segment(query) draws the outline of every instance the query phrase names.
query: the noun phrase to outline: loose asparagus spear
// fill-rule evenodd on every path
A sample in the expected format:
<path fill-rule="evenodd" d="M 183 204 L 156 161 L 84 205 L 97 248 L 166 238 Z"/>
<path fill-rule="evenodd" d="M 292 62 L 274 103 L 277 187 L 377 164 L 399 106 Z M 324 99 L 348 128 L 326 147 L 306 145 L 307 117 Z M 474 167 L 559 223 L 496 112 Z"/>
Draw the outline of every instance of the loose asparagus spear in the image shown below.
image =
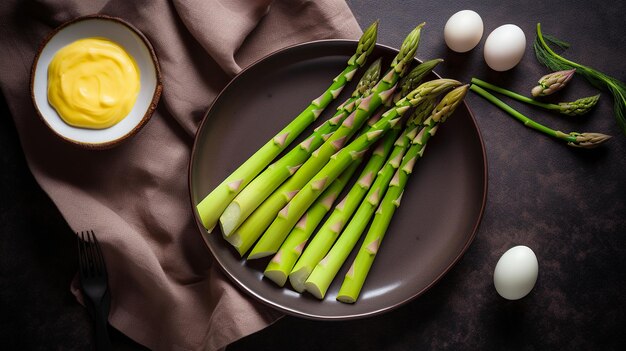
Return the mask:
<path fill-rule="evenodd" d="M 302 251 L 308 239 L 322 219 L 331 208 L 336 199 L 360 164 L 360 162 L 355 162 L 335 180 L 315 202 L 300 219 L 276 254 L 268 264 L 264 272 L 264 276 L 275 282 L 278 286 L 283 286 L 287 279 L 288 274 Z"/>
<path fill-rule="evenodd" d="M 582 148 L 594 148 L 609 140 L 611 136 L 599 133 L 594 133 L 584 132 L 586 133 L 571 132 L 567 134 L 563 132 L 554 130 L 541 124 L 536 122 L 525 116 L 485 90 L 474 84 L 472 84 L 469 89 L 476 93 L 508 113 L 512 116 L 520 121 L 526 126 L 548 135 L 564 141 L 570 146 Z"/>
<path fill-rule="evenodd" d="M 412 141 L 412 145 L 403 158 L 401 165 L 389 184 L 389 188 L 375 214 L 371 225 L 354 261 L 347 273 L 337 296 L 337 300 L 346 303 L 354 303 L 360 294 L 361 289 L 380 246 L 395 211 L 399 206 L 407 181 L 417 160 L 422 157 L 429 139 L 434 136 L 439 124 L 443 123 L 449 117 L 464 98 L 468 89 L 467 85 L 458 88 L 447 94 L 437 106 L 430 117 L 424 121 L 424 127 Z M 323 284 L 330 284 L 327 276 Z M 319 286 L 314 285 L 318 288 L 313 290 L 321 292 Z"/>
<path fill-rule="evenodd" d="M 574 67 L 573 69 L 557 71 L 543 76 L 538 80 L 538 85 L 534 87 L 531 91 L 531 95 L 535 97 L 542 96 L 546 96 L 554 93 L 564 88 L 574 75 L 576 70 Z"/>
<path fill-rule="evenodd" d="M 557 54 L 550 48 L 549 44 L 554 44 L 564 49 L 570 47 L 568 44 L 554 37 L 542 34 L 540 23 L 537 23 L 536 31 L 537 35 L 534 44 L 535 53 L 539 62 L 554 70 L 559 70 L 577 68 L 576 73 L 583 76 L 593 85 L 601 89 L 606 89 L 611 93 L 614 103 L 614 114 L 618 125 L 624 134 L 626 134 L 626 83 L 605 74 L 591 67 L 580 64 L 567 59 Z"/>
<path fill-rule="evenodd" d="M 372 94 L 362 100 L 357 108 L 319 149 L 315 151 L 307 161 L 298 169 L 296 173 L 285 182 L 252 213 L 227 240 L 243 255 L 265 231 L 279 212 L 290 200 L 328 161 L 331 156 L 349 139 L 383 102 L 391 98 L 396 82 L 407 72 L 408 62 L 411 62 L 417 49 L 423 24 L 419 24 L 405 39 L 399 53 L 393 61 L 390 70 L 377 84 L 374 88 Z M 250 258 L 256 258 L 253 254 Z"/>
<path fill-rule="evenodd" d="M 255 246 L 250 256 L 252 258 L 264 257 L 275 253 L 297 221 L 315 200 L 335 178 L 347 168 L 353 160 L 359 157 L 374 143 L 378 140 L 390 129 L 399 122 L 403 114 L 411 107 L 417 106 L 421 101 L 428 99 L 461 84 L 457 81 L 449 79 L 438 79 L 423 84 L 398 102 L 395 107 L 384 113 L 379 121 L 372 126 L 367 133 L 361 135 L 334 155 L 328 163 L 304 186 L 282 210 Z"/>
<path fill-rule="evenodd" d="M 276 135 L 256 152 L 201 201 L 196 207 L 204 226 L 210 234 L 219 218 L 232 199 L 301 133 L 309 125 L 316 119 L 330 102 L 337 97 L 343 88 L 353 77 L 359 67 L 363 66 L 376 44 L 378 22 L 374 22 L 364 33 L 360 39 L 355 54 L 347 61 L 347 66 L 333 81 L 329 88 L 319 97 L 312 101 L 310 105 Z"/>
<path fill-rule="evenodd" d="M 534 100 L 506 89 L 501 88 L 473 77 L 471 83 L 483 88 L 491 90 L 525 103 L 526 103 L 563 114 L 571 116 L 582 115 L 588 112 L 597 104 L 600 94 L 593 96 L 582 98 L 572 102 L 563 102 L 556 104 L 545 103 Z"/>
<path fill-rule="evenodd" d="M 310 156 L 339 126 L 343 121 L 356 107 L 359 98 L 370 91 L 379 79 L 381 66 L 379 58 L 367 70 L 359 82 L 351 97 L 338 108 L 334 116 L 319 127 L 305 140 L 276 162 L 271 165 L 251 182 L 228 206 L 220 218 L 220 224 L 223 235 L 228 236 L 279 186 L 297 170 Z"/>
<path fill-rule="evenodd" d="M 304 292 L 305 282 L 319 261 L 327 254 L 331 247 L 370 188 L 377 174 L 384 165 L 388 153 L 378 156 L 375 152 L 360 175 L 359 180 L 335 209 L 315 236 L 290 273 L 289 278 L 292 287 L 299 292 Z M 393 149 L 391 159 L 399 160 L 415 135 L 417 127 L 425 117 L 429 115 L 434 107 L 432 101 L 426 100 L 420 104 L 407 124 L 404 132 L 398 140 L 393 134 L 386 136 L 385 140 L 390 139 L 393 144 Z"/>

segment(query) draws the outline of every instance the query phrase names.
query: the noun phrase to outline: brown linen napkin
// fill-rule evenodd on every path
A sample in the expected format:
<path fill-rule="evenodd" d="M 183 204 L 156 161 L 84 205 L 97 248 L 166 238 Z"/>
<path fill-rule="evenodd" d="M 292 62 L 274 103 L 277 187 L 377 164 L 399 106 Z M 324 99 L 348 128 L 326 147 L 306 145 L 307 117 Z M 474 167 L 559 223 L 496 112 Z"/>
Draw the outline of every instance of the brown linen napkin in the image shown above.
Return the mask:
<path fill-rule="evenodd" d="M 228 281 L 211 259 L 195 226 L 187 190 L 187 166 L 194 134 L 206 110 L 221 89 L 241 68 L 282 47 L 314 39 L 333 38 L 357 38 L 361 31 L 344 0 L 295 1 L 242 0 L 64 1 L 43 1 L 3 0 L 0 5 L 0 86 L 11 110 L 30 169 L 41 186 L 55 203 L 73 230 L 94 229 L 103 245 L 110 273 L 110 285 L 113 298 L 109 323 L 138 342 L 154 350 L 217 350 L 270 324 L 280 317 L 279 313 L 250 299 Z M 37 48 L 46 34 L 63 22 L 79 16 L 95 13 L 121 17 L 138 27 L 152 42 L 161 64 L 164 88 L 158 108 L 149 123 L 133 138 L 110 150 L 91 152 L 63 142 L 49 131 L 37 117 L 29 95 L 30 68 Z"/>

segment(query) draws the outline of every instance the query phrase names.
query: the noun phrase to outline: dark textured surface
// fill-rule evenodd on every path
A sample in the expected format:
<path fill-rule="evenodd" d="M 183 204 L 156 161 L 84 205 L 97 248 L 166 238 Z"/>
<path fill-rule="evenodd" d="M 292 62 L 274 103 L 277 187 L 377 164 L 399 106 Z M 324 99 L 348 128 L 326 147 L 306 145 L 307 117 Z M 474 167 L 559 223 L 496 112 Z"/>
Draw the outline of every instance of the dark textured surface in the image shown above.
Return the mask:
<path fill-rule="evenodd" d="M 229 350 L 419 350 L 423 349 L 474 350 L 620 350 L 626 348 L 623 327 L 626 323 L 626 238 L 626 137 L 618 132 L 612 113 L 612 100 L 605 92 L 593 113 L 580 119 L 556 116 L 512 102 L 513 106 L 542 122 L 566 131 L 597 131 L 617 136 L 598 150 L 575 150 L 531 131 L 472 93 L 466 99 L 475 113 L 486 144 L 489 167 L 489 193 L 486 211 L 477 238 L 464 257 L 441 282 L 420 298 L 399 309 L 377 317 L 348 322 L 316 322 L 287 316 L 274 325 L 229 347 Z M 626 6 L 617 1 L 545 1 L 503 2 L 494 0 L 454 2 L 375 1 L 349 0 L 350 5 L 362 27 L 377 18 L 381 20 L 379 42 L 397 47 L 406 33 L 419 22 L 426 21 L 422 43 L 417 55 L 421 59 L 441 57 L 447 61 L 436 70 L 442 75 L 467 81 L 473 76 L 525 93 L 546 70 L 537 63 L 530 48 L 536 22 L 541 22 L 545 31 L 573 44 L 566 56 L 626 81 L 626 41 L 622 24 Z M 3 349 L 50 349 L 85 350 L 92 340 L 89 318 L 68 291 L 76 266 L 74 238 L 49 199 L 40 190 L 27 169 L 8 110 L 2 102 L 0 129 L 0 200 L 0 343 Z M 498 297 L 492 284 L 492 272 L 499 255 L 518 243 L 533 248 L 539 259 L 539 280 L 530 295 L 519 301 L 510 302 Z M 525 31 L 528 42 L 526 54 L 518 67 L 506 73 L 491 72 L 482 61 L 482 44 L 490 31 L 504 23 L 515 23 Z M 486 26 L 483 40 L 475 50 L 465 54 L 453 54 L 443 44 L 443 26 L 450 15 L 466 7 L 480 13 Z M 568 100 L 597 93 L 595 89 L 578 76 L 566 90 L 554 98 Z M 118 349 L 139 348 L 117 332 L 114 337 Z"/>

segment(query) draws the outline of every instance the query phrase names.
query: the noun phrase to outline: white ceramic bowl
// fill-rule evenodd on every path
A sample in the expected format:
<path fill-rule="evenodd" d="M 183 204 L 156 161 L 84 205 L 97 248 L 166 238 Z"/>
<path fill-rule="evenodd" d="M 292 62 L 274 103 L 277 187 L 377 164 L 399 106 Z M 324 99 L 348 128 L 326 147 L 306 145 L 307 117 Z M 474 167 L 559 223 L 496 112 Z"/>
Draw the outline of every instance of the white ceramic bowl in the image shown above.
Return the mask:
<path fill-rule="evenodd" d="M 157 105 L 162 89 L 160 68 L 152 46 L 144 35 L 132 25 L 120 19 L 102 15 L 92 15 L 78 18 L 65 23 L 53 31 L 43 42 L 33 63 L 31 79 L 31 94 L 36 109 L 42 119 L 53 132 L 65 140 L 84 147 L 97 149 L 108 148 L 116 145 L 133 135 L 148 121 Z M 77 40 L 91 37 L 104 37 L 119 44 L 135 59 L 140 71 L 140 90 L 134 106 L 127 116 L 117 124 L 105 129 L 89 129 L 74 127 L 64 122 L 53 107 L 49 104 L 47 96 L 48 82 L 48 67 L 52 59 L 58 50 Z"/>

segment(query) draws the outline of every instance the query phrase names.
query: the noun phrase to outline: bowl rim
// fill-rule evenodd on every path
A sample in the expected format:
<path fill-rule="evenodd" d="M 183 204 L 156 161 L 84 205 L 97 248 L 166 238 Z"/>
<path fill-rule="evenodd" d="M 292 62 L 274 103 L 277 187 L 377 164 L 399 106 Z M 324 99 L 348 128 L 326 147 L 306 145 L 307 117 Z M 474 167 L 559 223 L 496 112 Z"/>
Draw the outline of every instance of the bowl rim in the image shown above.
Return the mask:
<path fill-rule="evenodd" d="M 162 75 L 158 59 L 152 45 L 148 39 L 138 28 L 126 21 L 120 18 L 101 14 L 94 14 L 77 17 L 65 22 L 54 29 L 44 38 L 38 48 L 31 67 L 30 90 L 31 100 L 40 119 L 53 133 L 64 141 L 84 148 L 97 150 L 102 149 L 108 149 L 116 146 L 134 135 L 146 124 L 153 114 L 159 102 L 163 87 L 162 82 Z M 146 47 L 150 55 L 155 71 L 156 84 L 152 98 L 147 109 L 142 118 L 130 131 L 118 138 L 104 142 L 99 143 L 95 143 L 80 141 L 70 138 L 60 133 L 53 129 L 38 107 L 35 99 L 34 88 L 37 65 L 43 50 L 48 44 L 52 38 L 56 36 L 63 29 L 77 23 L 92 20 L 101 20 L 108 21 L 123 25 L 138 36 Z"/>

